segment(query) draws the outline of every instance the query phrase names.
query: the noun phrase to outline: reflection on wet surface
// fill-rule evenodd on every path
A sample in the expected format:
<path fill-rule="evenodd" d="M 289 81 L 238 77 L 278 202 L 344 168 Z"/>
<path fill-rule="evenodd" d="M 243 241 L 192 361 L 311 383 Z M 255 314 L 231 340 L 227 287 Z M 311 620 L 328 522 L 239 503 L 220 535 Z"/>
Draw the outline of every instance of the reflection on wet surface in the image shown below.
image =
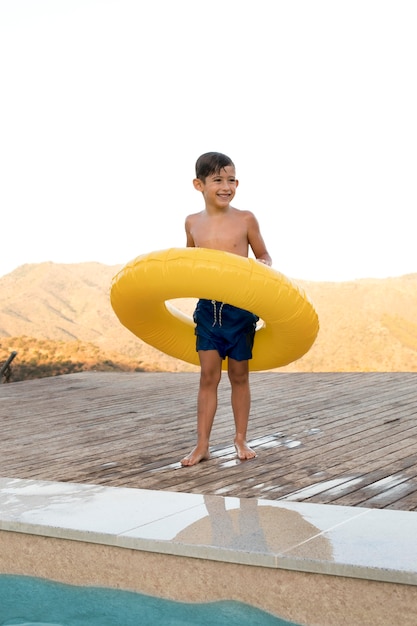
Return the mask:
<path fill-rule="evenodd" d="M 176 541 L 193 543 L 202 541 L 208 545 L 226 548 L 230 550 L 248 550 L 249 545 L 251 552 L 275 554 L 282 554 L 293 546 L 300 545 L 311 538 L 320 535 L 320 530 L 296 511 L 279 507 L 258 499 L 222 498 L 206 496 L 204 500 L 207 515 L 187 527 L 175 537 Z M 332 559 L 332 548 L 329 540 L 321 535 L 320 540 L 323 558 Z"/>
<path fill-rule="evenodd" d="M 344 477 L 340 479 L 333 479 L 320 482 L 313 485 L 296 491 L 290 494 L 286 495 L 283 499 L 291 501 L 301 501 L 313 496 L 321 492 L 326 491 L 330 491 L 334 492 L 335 488 L 341 490 L 342 486 L 348 485 L 352 485 L 355 479 L 350 480 L 349 477 Z"/>
<path fill-rule="evenodd" d="M 287 436 L 283 433 L 279 432 L 274 434 L 251 439 L 248 443 L 252 449 L 268 449 L 282 446 L 289 449 L 298 447 L 302 445 L 301 441 L 297 439 L 297 435 Z M 243 462 L 236 458 L 236 450 L 233 444 L 225 447 L 214 447 L 210 448 L 210 459 L 223 458 L 227 459 L 219 466 L 225 468 L 232 467 Z M 157 467 L 151 472 L 161 472 L 170 469 L 184 469 L 189 471 L 189 468 L 184 468 L 179 461 L 171 464 Z M 226 487 L 225 493 L 228 491 Z"/>

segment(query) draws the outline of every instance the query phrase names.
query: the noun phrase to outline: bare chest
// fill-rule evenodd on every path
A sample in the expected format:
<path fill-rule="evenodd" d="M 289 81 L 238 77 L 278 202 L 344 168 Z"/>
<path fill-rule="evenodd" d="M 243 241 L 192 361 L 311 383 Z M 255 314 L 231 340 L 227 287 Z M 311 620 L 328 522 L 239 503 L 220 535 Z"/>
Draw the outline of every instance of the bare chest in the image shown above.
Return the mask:
<path fill-rule="evenodd" d="M 247 255 L 248 243 L 248 235 L 245 221 L 222 216 L 220 217 L 203 217 L 196 220 L 192 226 L 191 231 L 195 245 L 199 247 L 204 247 L 228 251 L 243 255 Z"/>

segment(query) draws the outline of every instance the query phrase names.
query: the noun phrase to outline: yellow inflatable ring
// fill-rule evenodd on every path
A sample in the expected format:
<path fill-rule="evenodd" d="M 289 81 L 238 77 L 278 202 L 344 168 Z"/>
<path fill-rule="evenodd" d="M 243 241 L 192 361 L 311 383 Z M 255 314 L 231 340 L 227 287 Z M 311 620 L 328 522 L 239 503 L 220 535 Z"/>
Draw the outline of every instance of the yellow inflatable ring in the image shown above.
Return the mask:
<path fill-rule="evenodd" d="M 172 248 L 140 256 L 129 263 L 113 278 L 110 297 L 113 309 L 122 324 L 146 343 L 169 355 L 198 366 L 199 362 L 195 346 L 194 322 L 191 317 L 174 307 L 170 301 L 179 298 L 201 298 L 218 300 L 251 311 L 260 317 L 263 323 L 256 333 L 252 359 L 249 363 L 250 370 L 269 370 L 286 365 L 304 355 L 314 343 L 319 329 L 318 318 L 313 306 L 302 289 L 276 270 L 254 260 L 222 251 L 200 248 Z"/>

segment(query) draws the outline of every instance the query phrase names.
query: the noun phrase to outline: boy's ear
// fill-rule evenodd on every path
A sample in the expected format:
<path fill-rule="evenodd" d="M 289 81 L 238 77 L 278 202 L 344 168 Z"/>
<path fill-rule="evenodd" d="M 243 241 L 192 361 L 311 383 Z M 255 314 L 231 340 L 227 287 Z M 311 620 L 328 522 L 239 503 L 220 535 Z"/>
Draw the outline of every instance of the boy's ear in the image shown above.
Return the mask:
<path fill-rule="evenodd" d="M 201 191 L 203 191 L 203 183 L 200 179 L 196 178 L 197 179 L 193 179 L 193 184 L 196 190 Z"/>

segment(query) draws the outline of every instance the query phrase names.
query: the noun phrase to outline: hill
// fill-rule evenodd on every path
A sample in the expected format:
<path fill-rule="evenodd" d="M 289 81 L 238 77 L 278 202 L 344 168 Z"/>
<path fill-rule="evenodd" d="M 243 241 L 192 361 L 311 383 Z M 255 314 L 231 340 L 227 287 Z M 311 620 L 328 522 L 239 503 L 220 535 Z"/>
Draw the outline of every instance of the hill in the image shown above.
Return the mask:
<path fill-rule="evenodd" d="M 32 362 L 32 366 L 42 362 L 77 363 L 78 368 L 166 371 L 198 371 L 195 367 L 167 356 L 145 344 L 121 325 L 110 306 L 109 291 L 112 278 L 122 266 L 109 266 L 98 263 L 60 264 L 49 263 L 27 264 L 0 278 L 0 364 L 13 349 L 19 352 L 15 364 Z M 417 273 L 400 277 L 383 279 L 367 279 L 338 283 L 295 281 L 303 287 L 315 305 L 320 321 L 320 333 L 311 351 L 300 360 L 279 371 L 417 371 Z M 190 313 L 195 301 L 182 301 L 179 306 Z"/>
<path fill-rule="evenodd" d="M 286 371 L 345 371 L 349 372 L 364 371 L 417 371 L 417 273 L 400 277 L 381 279 L 367 279 L 338 283 L 306 283 L 300 282 L 314 303 L 320 320 L 320 333 L 310 352 L 299 361 L 286 367 Z"/>

